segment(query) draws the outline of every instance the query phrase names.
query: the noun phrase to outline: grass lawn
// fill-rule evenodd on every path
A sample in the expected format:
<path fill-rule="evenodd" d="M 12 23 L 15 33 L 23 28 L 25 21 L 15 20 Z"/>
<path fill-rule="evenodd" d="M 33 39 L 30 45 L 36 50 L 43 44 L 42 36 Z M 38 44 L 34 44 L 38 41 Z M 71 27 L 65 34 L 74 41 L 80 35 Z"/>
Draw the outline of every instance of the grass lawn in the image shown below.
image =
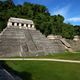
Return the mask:
<path fill-rule="evenodd" d="M 5 61 L 5 62 L 8 66 L 5 68 L 9 70 L 7 71 L 12 71 L 19 76 L 24 80 L 80 80 L 80 64 L 68 63 L 53 62 L 51 62 L 45 61 L 47 62 L 43 61 L 45 62 L 39 61 Z"/>
<path fill-rule="evenodd" d="M 51 58 L 60 59 L 73 60 L 80 60 L 80 52 L 76 53 L 64 52 L 66 53 L 54 53 L 53 55 L 41 56 L 29 57 L 24 57 L 27 58 L 50 58 L 53 59 Z"/>
<path fill-rule="evenodd" d="M 19 57 L 21 56 L 15 57 L 6 57 L 9 58 L 49 58 L 54 59 L 52 58 L 56 59 L 60 59 L 71 60 L 80 60 L 80 52 L 74 53 L 67 52 L 63 53 L 53 53 L 52 55 L 40 56 L 35 56 L 29 57 L 31 56 L 27 57 L 26 56 L 24 57 Z"/>
<path fill-rule="evenodd" d="M 42 56 L 42 58 L 54 58 L 61 59 L 74 60 L 80 60 L 80 53 L 72 53 L 69 52 L 65 53 L 61 53 L 50 55 L 46 56 Z"/>

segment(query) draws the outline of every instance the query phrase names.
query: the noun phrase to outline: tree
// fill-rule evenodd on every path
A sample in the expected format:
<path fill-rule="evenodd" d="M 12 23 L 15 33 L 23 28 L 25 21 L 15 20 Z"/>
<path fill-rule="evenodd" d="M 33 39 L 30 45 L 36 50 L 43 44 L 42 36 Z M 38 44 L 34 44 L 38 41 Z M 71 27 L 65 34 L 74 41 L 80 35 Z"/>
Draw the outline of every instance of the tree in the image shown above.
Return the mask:
<path fill-rule="evenodd" d="M 53 15 L 55 16 L 51 16 L 51 20 L 50 21 L 52 24 L 52 34 L 55 34 L 60 35 L 62 32 L 62 27 L 64 19 L 64 17 L 60 15 Z"/>
<path fill-rule="evenodd" d="M 74 35 L 74 29 L 73 25 L 64 23 L 62 29 L 62 36 L 65 38 L 69 39 L 73 39 Z"/>
<path fill-rule="evenodd" d="M 80 37 L 80 26 L 79 25 L 75 25 L 74 27 L 75 33 L 75 35 L 79 35 Z"/>
<path fill-rule="evenodd" d="M 4 10 L 3 9 L 3 3 L 4 2 L 0 1 L 0 11 Z"/>
<path fill-rule="evenodd" d="M 30 19 L 34 21 L 36 29 L 40 30 L 41 32 L 47 36 L 50 34 L 59 35 L 61 35 L 66 38 L 73 38 L 74 35 L 80 35 L 80 27 L 78 26 L 72 26 L 74 25 L 64 23 L 64 17 L 61 15 L 60 14 L 51 16 L 46 6 L 37 4 L 33 4 L 28 2 L 26 2 L 22 5 L 15 5 L 12 0 L 8 0 L 3 2 L 1 0 L 0 3 L 0 31 L 2 31 L 6 26 L 7 22 L 10 17 L 14 17 L 21 18 Z"/>

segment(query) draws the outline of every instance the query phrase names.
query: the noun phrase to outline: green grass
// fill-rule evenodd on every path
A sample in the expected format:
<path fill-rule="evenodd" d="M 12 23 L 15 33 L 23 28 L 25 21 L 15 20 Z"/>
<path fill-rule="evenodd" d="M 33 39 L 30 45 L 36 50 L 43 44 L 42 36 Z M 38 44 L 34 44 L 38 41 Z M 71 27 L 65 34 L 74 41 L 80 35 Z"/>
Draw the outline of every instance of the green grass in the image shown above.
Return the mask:
<path fill-rule="evenodd" d="M 32 57 L 34 56 L 30 57 L 26 57 L 26 55 L 24 58 L 49 58 L 53 59 L 51 58 L 60 59 L 73 60 L 80 60 L 80 52 L 76 53 L 64 52 L 66 53 L 54 53 L 53 55 L 41 56 L 36 56 Z M 22 58 L 24 57 L 9 57 L 10 58 Z M 8 57 L 7 57 L 7 58 L 8 58 Z"/>
<path fill-rule="evenodd" d="M 68 63 L 53 62 L 51 62 L 45 61 L 47 62 L 43 61 L 44 62 L 40 61 L 5 61 L 5 62 L 8 66 L 8 68 L 7 69 L 12 71 L 16 73 L 18 75 L 24 80 L 80 80 L 80 64 Z"/>
<path fill-rule="evenodd" d="M 53 58 L 57 59 L 61 59 L 72 60 L 80 60 L 80 53 L 73 53 L 68 52 L 64 53 L 57 53 L 56 55 L 56 53 L 52 55 L 42 56 L 29 57 L 25 57 L 28 58 L 49 58 L 53 59 Z"/>
<path fill-rule="evenodd" d="M 61 53 L 50 55 L 41 57 L 44 58 L 54 58 L 61 59 L 74 60 L 80 60 L 80 53 L 73 53 L 67 52 L 69 53 Z"/>

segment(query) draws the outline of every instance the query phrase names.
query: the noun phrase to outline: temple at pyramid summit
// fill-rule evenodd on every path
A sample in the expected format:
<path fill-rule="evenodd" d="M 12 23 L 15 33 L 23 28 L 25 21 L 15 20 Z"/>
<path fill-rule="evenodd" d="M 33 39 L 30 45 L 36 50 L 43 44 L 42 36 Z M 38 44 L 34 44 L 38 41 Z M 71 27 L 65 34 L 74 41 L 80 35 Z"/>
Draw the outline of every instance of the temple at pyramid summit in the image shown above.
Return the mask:
<path fill-rule="evenodd" d="M 60 37 L 58 38 L 60 39 L 56 38 L 53 40 L 50 39 L 50 37 L 52 38 L 51 36 L 45 37 L 45 35 L 43 35 L 40 31 L 36 30 L 34 22 L 31 20 L 24 19 L 11 17 L 11 19 L 10 17 L 7 23 L 7 27 L 0 33 L 0 58 L 1 56 L 4 57 L 11 57 L 18 56 L 22 57 L 29 56 L 43 56 L 56 53 L 60 53 L 65 52 L 65 46 L 68 45 L 67 48 L 69 48 L 70 51 L 71 49 L 69 43 L 66 43 L 65 40 Z"/>

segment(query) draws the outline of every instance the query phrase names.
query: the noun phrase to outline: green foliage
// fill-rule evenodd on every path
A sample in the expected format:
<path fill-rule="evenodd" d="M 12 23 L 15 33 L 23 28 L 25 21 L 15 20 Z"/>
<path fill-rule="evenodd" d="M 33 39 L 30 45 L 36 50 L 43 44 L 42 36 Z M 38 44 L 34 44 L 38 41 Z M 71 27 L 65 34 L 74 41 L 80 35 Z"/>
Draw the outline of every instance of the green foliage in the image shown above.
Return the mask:
<path fill-rule="evenodd" d="M 73 39 L 74 35 L 74 29 L 73 25 L 69 24 L 65 24 L 65 22 L 62 27 L 62 36 L 68 39 Z"/>
<path fill-rule="evenodd" d="M 51 55 L 43 56 L 39 56 L 33 58 L 45 58 L 58 59 L 71 60 L 80 60 L 80 50 L 79 52 L 71 53 L 72 52 L 68 52 L 60 53 Z"/>
<path fill-rule="evenodd" d="M 80 26 L 76 25 L 74 26 L 75 34 L 76 35 L 80 35 Z"/>
<path fill-rule="evenodd" d="M 50 34 L 57 35 L 61 35 L 66 38 L 72 39 L 74 35 L 80 35 L 80 30 L 79 26 L 75 26 L 75 28 L 73 25 L 69 24 L 66 23 L 65 25 L 64 21 L 64 17 L 60 15 L 58 15 L 50 16 L 50 14 L 47 8 L 48 7 L 46 7 L 42 5 L 29 3 L 30 2 L 26 2 L 22 5 L 15 5 L 12 0 L 7 0 L 3 2 L 1 0 L 0 3 L 0 31 L 1 31 L 6 27 L 7 21 L 10 17 L 14 17 L 21 18 L 30 19 L 34 21 L 36 29 L 40 30 L 44 35 L 45 33 L 45 36 L 48 36 Z"/>
<path fill-rule="evenodd" d="M 12 0 L 5 0 L 4 2 L 0 2 L 3 4 L 0 6 L 4 7 L 2 9 L 4 10 L 12 8 L 15 6 Z"/>
<path fill-rule="evenodd" d="M 55 16 L 51 16 L 52 29 L 52 34 L 62 35 L 61 34 L 62 30 L 62 26 L 64 19 L 64 17 L 60 15 L 53 15 Z"/>

